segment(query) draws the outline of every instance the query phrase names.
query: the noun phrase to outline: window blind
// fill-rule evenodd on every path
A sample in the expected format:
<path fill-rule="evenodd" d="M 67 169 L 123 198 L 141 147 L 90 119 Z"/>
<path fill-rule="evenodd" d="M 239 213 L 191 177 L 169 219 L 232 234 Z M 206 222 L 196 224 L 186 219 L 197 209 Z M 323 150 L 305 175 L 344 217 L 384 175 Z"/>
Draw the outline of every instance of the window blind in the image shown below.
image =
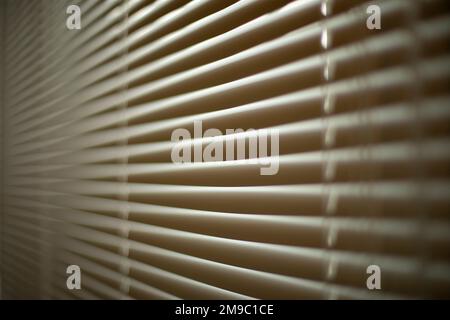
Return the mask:
<path fill-rule="evenodd" d="M 197 0 L 193 1 L 175 0 L 6 0 L 1 2 L 1 118 L 2 124 L 1 297 L 11 299 L 389 299 L 450 298 L 450 180 L 449 82 L 450 76 L 450 12 L 447 0 L 296 0 Z M 177 143 L 170 139 L 175 129 L 193 131 L 200 120 L 204 129 L 215 128 L 223 132 L 230 128 L 278 130 L 280 155 L 266 155 L 280 162 L 275 175 L 261 175 L 259 163 L 240 159 L 174 164 L 171 155 Z M 80 266 L 82 290 L 69 290 L 66 286 L 67 265 Z M 67 30 L 67 6 L 78 5 L 81 10 L 81 30 Z M 381 289 L 370 290 L 367 285 L 369 265 L 380 267 Z M 380 9 L 381 29 L 368 29 L 369 5 Z M 249 146 L 252 133 L 238 132 L 220 136 Z M 187 141 L 194 148 L 204 148 L 218 137 L 200 137 Z"/>

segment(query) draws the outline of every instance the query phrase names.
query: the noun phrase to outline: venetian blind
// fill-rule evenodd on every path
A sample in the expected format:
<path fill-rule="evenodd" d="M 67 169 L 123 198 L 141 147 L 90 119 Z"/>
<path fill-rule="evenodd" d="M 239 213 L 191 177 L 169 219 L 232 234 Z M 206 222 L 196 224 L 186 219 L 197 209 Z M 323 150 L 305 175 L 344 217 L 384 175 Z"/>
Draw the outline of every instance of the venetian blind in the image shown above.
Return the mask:
<path fill-rule="evenodd" d="M 102 299 L 314 299 L 419 298 L 450 298 L 450 184 L 449 180 L 450 138 L 449 132 L 450 16 L 448 0 L 398 0 L 376 1 L 352 0 L 195 0 L 106 0 L 6 0 L 1 3 L 2 160 L 1 277 L 3 298 Z M 279 137 L 279 169 L 276 175 L 260 175 L 260 165 L 246 161 L 231 160 L 177 164 L 171 160 L 171 132 L 181 127 L 193 133 L 195 121 L 202 121 L 203 128 L 278 129 Z M 76 264 L 82 269 L 81 290 L 68 290 L 66 268 Z M 67 30 L 67 6 L 78 5 L 81 10 L 81 30 Z M 367 289 L 368 266 L 380 267 L 381 290 Z M 367 28 L 370 5 L 380 8 L 381 30 Z M 192 139 L 192 145 L 206 146 L 211 138 Z M 237 133 L 233 137 L 248 144 L 250 136 Z"/>

